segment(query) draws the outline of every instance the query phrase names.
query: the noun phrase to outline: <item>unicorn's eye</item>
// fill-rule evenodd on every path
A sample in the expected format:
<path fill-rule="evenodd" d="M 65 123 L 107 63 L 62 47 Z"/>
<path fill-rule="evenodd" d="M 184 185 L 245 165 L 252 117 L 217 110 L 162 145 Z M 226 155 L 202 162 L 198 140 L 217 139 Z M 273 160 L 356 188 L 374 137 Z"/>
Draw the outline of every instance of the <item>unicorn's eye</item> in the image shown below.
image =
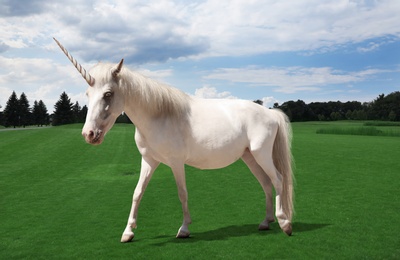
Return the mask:
<path fill-rule="evenodd" d="M 104 93 L 104 98 L 111 98 L 113 93 L 111 92 L 108 92 Z"/>

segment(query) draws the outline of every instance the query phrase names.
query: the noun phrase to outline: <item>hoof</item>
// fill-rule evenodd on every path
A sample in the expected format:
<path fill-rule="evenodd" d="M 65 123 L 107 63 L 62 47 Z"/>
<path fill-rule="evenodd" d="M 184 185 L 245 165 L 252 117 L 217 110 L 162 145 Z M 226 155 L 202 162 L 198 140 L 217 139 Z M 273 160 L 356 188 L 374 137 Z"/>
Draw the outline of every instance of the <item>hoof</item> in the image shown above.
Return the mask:
<path fill-rule="evenodd" d="M 133 232 L 132 234 L 123 234 L 121 238 L 121 243 L 125 243 L 130 242 L 133 240 L 134 236 Z"/>
<path fill-rule="evenodd" d="M 269 224 L 267 223 L 268 224 L 262 223 L 261 223 L 258 228 L 261 232 L 262 231 L 269 230 Z"/>
<path fill-rule="evenodd" d="M 273 218 L 271 219 L 265 220 L 261 223 L 260 224 L 258 228 L 261 231 L 267 230 L 271 229 L 269 227 L 269 223 L 275 222 L 275 219 Z"/>
<path fill-rule="evenodd" d="M 176 238 L 188 238 L 190 236 L 190 232 L 187 230 L 183 230 L 181 229 L 183 228 L 179 229 L 178 234 L 177 232 Z"/>
<path fill-rule="evenodd" d="M 285 233 L 289 236 L 293 235 L 292 234 L 292 226 L 290 222 L 288 225 L 287 225 L 283 228 L 282 229 L 284 232 Z"/>

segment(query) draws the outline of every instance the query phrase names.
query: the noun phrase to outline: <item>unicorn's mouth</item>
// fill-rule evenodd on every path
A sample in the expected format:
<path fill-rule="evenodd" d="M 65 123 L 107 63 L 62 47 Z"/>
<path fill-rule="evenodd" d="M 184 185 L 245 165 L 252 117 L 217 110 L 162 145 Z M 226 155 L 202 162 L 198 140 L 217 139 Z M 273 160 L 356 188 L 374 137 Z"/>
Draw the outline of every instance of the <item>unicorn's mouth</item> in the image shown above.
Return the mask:
<path fill-rule="evenodd" d="M 102 134 L 98 135 L 90 142 L 93 144 L 100 144 L 102 142 L 101 135 Z"/>
<path fill-rule="evenodd" d="M 96 131 L 96 133 L 95 137 L 91 140 L 91 144 L 96 145 L 98 145 L 102 143 L 103 139 L 103 132 L 101 131 Z"/>

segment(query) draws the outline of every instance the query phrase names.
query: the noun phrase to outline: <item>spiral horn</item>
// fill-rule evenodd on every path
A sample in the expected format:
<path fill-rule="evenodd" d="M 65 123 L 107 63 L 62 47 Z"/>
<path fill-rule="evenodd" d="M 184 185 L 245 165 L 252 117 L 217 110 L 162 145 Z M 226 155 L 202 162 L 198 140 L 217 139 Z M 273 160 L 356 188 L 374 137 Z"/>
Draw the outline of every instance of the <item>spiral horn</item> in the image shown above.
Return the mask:
<path fill-rule="evenodd" d="M 77 62 L 75 58 L 72 57 L 69 53 L 65 47 L 63 47 L 59 41 L 53 37 L 53 38 L 58 45 L 68 58 L 73 64 L 90 86 L 93 86 L 95 82 L 95 80 L 81 65 Z"/>

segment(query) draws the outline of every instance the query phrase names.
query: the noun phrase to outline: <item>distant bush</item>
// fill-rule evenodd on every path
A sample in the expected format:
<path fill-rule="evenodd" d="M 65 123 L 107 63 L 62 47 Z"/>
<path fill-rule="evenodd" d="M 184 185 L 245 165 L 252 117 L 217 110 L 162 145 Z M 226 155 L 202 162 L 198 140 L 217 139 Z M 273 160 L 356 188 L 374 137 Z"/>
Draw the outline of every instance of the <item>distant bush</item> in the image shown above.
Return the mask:
<path fill-rule="evenodd" d="M 378 129 L 374 127 L 364 127 L 348 128 L 333 127 L 329 128 L 322 128 L 317 130 L 316 133 L 319 134 L 325 134 L 346 135 L 355 135 L 374 136 L 389 136 L 400 137 L 400 131 L 392 130 L 383 131 Z"/>
<path fill-rule="evenodd" d="M 400 126 L 400 122 L 384 121 L 368 121 L 370 122 L 365 122 L 364 125 L 367 126 Z"/>

